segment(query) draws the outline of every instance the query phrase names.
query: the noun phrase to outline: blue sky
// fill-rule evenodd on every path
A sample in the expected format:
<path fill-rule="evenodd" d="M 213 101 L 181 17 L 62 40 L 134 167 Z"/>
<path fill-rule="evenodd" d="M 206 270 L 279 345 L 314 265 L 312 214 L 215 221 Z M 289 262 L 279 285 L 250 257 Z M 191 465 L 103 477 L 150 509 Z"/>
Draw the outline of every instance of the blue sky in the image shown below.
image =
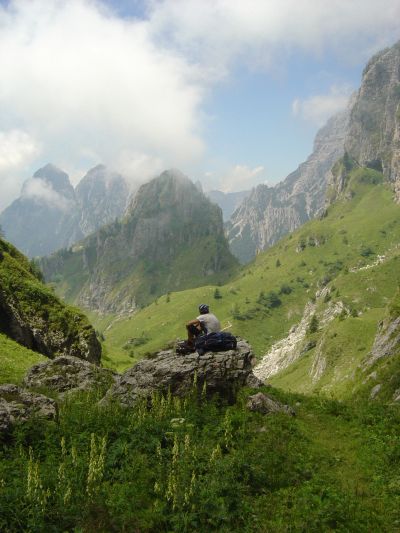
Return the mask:
<path fill-rule="evenodd" d="M 315 133 L 327 118 L 344 107 L 351 92 L 358 88 L 365 63 L 372 54 L 400 38 L 400 0 L 385 0 L 383 10 L 381 0 L 337 0 L 328 4 L 319 0 L 122 0 L 0 0 L 0 210 L 18 195 L 22 183 L 40 166 L 50 161 L 66 170 L 75 184 L 90 167 L 102 162 L 126 175 L 135 185 L 170 167 L 180 168 L 194 180 L 202 181 L 206 189 L 241 190 L 261 182 L 276 183 L 296 168 L 311 152 Z"/>

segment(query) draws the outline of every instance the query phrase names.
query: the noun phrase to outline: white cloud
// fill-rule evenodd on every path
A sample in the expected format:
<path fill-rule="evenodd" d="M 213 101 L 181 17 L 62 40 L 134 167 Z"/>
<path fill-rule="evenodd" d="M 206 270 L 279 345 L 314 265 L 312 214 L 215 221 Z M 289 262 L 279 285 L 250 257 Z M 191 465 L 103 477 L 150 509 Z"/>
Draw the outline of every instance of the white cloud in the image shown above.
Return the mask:
<path fill-rule="evenodd" d="M 20 185 L 20 173 L 23 172 L 40 152 L 39 144 L 26 132 L 17 129 L 13 129 L 8 131 L 0 131 L 0 210 L 7 205 L 14 196 L 18 194 Z"/>
<path fill-rule="evenodd" d="M 29 173 L 49 161 L 64 169 L 84 169 L 101 162 L 118 170 L 128 169 L 133 180 L 150 177 L 155 171 L 172 167 L 193 168 L 206 152 L 202 136 L 204 100 L 210 89 L 228 75 L 239 61 L 253 69 L 284 65 L 286 57 L 296 53 L 320 55 L 327 51 L 346 60 L 365 60 L 375 51 L 399 38 L 400 0 L 352 0 L 334 0 L 328 3 L 317 0 L 157 0 L 143 0 L 148 9 L 148 20 L 121 19 L 100 0 L 11 0 L 0 8 L 0 123 L 5 132 L 16 130 L 28 136 L 11 144 L 23 147 L 20 151 L 0 152 L 0 209 L 18 190 L 29 169 Z M 307 101 L 297 103 L 299 113 L 317 120 L 323 109 L 335 108 L 340 95 L 331 95 L 329 100 L 313 101 L 314 116 Z M 72 180 L 76 183 L 77 171 L 72 170 Z"/>
<path fill-rule="evenodd" d="M 22 192 L 22 197 L 34 199 L 39 202 L 49 204 L 65 211 L 67 211 L 71 206 L 67 199 L 54 190 L 51 185 L 44 180 L 39 178 L 32 178 L 27 180 L 24 184 Z"/>
<path fill-rule="evenodd" d="M 13 0 L 7 8 L 0 8 L 0 120 L 2 124 L 19 125 L 43 146 L 47 158 L 62 168 L 89 166 L 103 162 L 114 168 L 124 159 L 133 159 L 137 153 L 161 160 L 164 166 L 179 165 L 195 160 L 203 153 L 203 143 L 200 135 L 201 119 L 199 108 L 204 93 L 201 85 L 192 81 L 193 68 L 178 54 L 158 48 L 150 40 L 147 22 L 119 20 L 97 2 L 86 0 Z"/>
<path fill-rule="evenodd" d="M 213 187 L 223 191 L 224 192 L 230 192 L 246 190 L 266 181 L 266 169 L 262 166 L 252 168 L 245 165 L 236 165 L 227 171 L 222 177 Z"/>
<path fill-rule="evenodd" d="M 212 75 L 225 74 L 229 62 L 239 58 L 246 63 L 258 66 L 282 62 L 286 55 L 299 51 L 318 55 L 327 50 L 339 52 L 344 60 L 365 60 L 377 49 L 399 38 L 400 1 L 396 0 L 387 0 L 383 3 L 379 0 L 335 0 L 328 3 L 319 0 L 217 0 L 163 0 L 153 3 L 152 29 L 158 38 L 164 36 L 164 44 L 171 44 L 208 66 Z"/>
<path fill-rule="evenodd" d="M 348 104 L 350 96 L 354 89 L 347 85 L 341 86 L 333 85 L 327 94 L 315 95 L 305 100 L 295 99 L 292 104 L 292 110 L 293 114 L 317 126 L 322 126 L 327 120 L 331 116 L 340 111 L 345 109 Z"/>

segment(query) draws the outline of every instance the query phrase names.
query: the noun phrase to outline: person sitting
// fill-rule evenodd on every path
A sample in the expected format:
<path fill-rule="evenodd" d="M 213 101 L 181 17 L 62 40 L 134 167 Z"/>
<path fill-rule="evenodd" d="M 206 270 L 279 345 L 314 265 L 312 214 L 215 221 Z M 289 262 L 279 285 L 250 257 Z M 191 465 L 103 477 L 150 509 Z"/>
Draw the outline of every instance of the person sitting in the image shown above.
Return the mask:
<path fill-rule="evenodd" d="M 221 331 L 221 327 L 220 322 L 214 314 L 209 312 L 209 306 L 206 304 L 200 304 L 199 309 L 200 315 L 195 319 L 187 323 L 186 327 L 188 334 L 187 344 L 188 348 L 194 351 L 195 339 L 197 336 L 215 332 Z"/>

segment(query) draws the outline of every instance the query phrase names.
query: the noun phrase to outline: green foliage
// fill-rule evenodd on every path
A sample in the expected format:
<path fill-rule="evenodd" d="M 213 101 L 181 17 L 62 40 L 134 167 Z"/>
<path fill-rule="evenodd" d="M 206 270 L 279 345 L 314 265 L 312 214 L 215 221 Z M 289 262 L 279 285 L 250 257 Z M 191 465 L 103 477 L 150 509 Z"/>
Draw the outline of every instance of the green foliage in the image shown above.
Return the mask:
<path fill-rule="evenodd" d="M 30 261 L 11 245 L 5 241 L 0 240 L 0 290 L 6 302 L 12 302 L 12 306 L 22 319 L 32 328 L 46 329 L 49 334 L 62 336 L 71 353 L 78 353 L 80 349 L 80 343 L 87 335 L 91 336 L 92 328 L 86 317 L 80 310 L 67 306 L 56 297 L 52 289 L 40 282 L 41 274 L 35 262 Z M 0 331 L 12 337 L 12 328 L 4 317 L 0 323 Z"/>
<path fill-rule="evenodd" d="M 264 292 L 260 292 L 257 302 L 258 303 L 269 309 L 275 308 L 281 305 L 281 301 L 277 293 L 273 291 L 269 291 L 266 295 Z"/>
<path fill-rule="evenodd" d="M 220 291 L 218 287 L 217 287 L 214 292 L 214 299 L 218 299 L 217 300 L 222 298 L 221 292 Z"/>
<path fill-rule="evenodd" d="M 313 314 L 310 321 L 308 329 L 308 333 L 312 334 L 318 331 L 319 326 L 319 322 L 317 316 L 314 314 Z"/>
<path fill-rule="evenodd" d="M 279 292 L 279 294 L 283 295 L 287 295 L 291 293 L 292 292 L 292 288 L 289 284 L 285 283 L 281 285 Z"/>
<path fill-rule="evenodd" d="M 10 440 L 0 448 L 0 531 L 219 531 L 233 532 L 282 531 L 282 524 L 294 531 L 392 531 L 398 517 L 398 473 L 400 465 L 398 428 L 400 421 L 398 411 L 377 406 L 364 407 L 319 399 L 309 399 L 269 389 L 267 393 L 286 403 L 298 405 L 296 418 L 281 414 L 267 417 L 245 410 L 248 391 L 243 390 L 235 405 L 227 406 L 220 402 L 208 402 L 194 394 L 185 400 L 155 394 L 150 403 L 143 402 L 130 409 L 123 409 L 114 404 L 99 408 L 97 393 L 78 395 L 62 404 L 58 423 L 36 421 L 17 427 Z"/>
<path fill-rule="evenodd" d="M 30 367 L 37 363 L 45 361 L 45 357 L 24 347 L 0 333 L 0 383 L 20 383 L 26 372 Z"/>

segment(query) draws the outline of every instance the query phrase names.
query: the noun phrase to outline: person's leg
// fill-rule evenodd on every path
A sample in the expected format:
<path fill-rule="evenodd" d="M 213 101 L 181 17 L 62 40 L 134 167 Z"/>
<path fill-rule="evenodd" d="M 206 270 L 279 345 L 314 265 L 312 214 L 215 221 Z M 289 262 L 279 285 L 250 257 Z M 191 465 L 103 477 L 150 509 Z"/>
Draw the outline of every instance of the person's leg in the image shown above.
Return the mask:
<path fill-rule="evenodd" d="M 194 348 L 194 341 L 197 336 L 201 333 L 201 328 L 200 324 L 196 324 L 190 323 L 186 325 L 186 327 L 188 334 L 188 338 L 187 342 L 190 347 Z"/>

